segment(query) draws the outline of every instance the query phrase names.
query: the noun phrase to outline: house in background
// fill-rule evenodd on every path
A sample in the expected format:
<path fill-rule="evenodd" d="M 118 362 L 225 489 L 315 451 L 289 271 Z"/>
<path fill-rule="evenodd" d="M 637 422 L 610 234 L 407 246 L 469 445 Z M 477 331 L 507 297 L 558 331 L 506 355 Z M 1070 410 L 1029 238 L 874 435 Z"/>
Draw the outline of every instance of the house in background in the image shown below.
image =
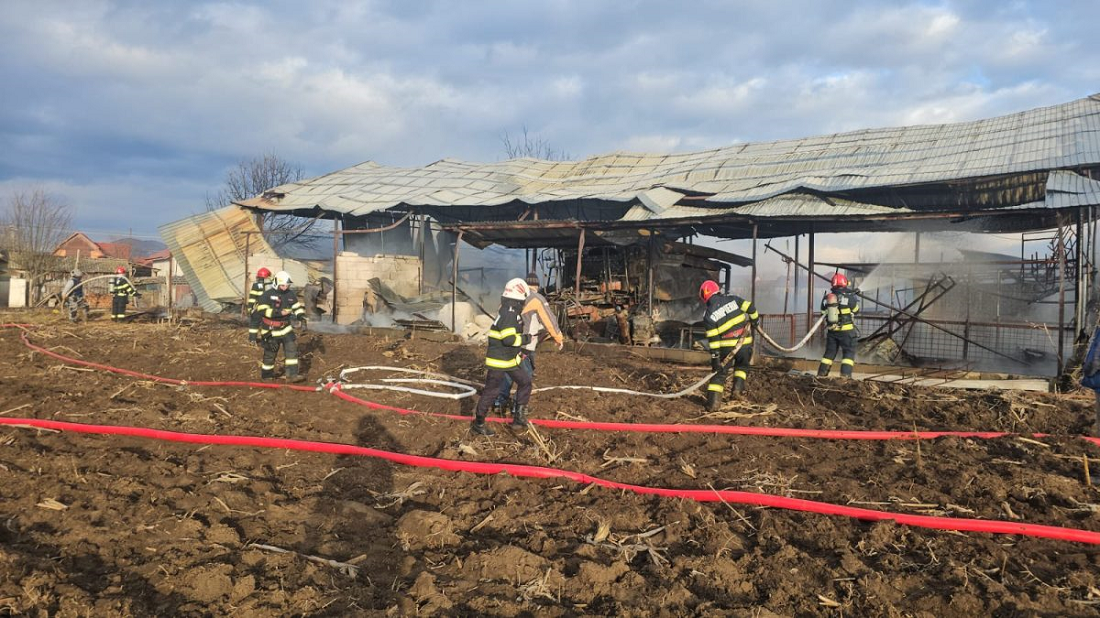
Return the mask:
<path fill-rule="evenodd" d="M 98 243 L 92 240 L 85 234 L 81 232 L 75 232 L 58 245 L 53 254 L 59 257 L 74 257 L 78 255 L 87 258 L 111 258 L 129 261 L 132 253 L 132 246 L 128 244 L 119 242 L 108 242 Z"/>

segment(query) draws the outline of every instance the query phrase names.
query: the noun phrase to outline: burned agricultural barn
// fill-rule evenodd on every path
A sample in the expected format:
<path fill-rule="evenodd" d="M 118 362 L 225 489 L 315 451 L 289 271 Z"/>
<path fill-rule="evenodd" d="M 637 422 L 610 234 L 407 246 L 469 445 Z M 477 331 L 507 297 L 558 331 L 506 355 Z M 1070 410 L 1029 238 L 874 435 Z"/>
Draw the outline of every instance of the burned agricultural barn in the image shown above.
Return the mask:
<path fill-rule="evenodd" d="M 265 214 L 285 214 L 332 221 L 332 262 L 327 266 L 333 289 L 335 320 L 346 324 L 362 317 L 364 289 L 373 289 L 355 269 L 376 269 L 398 302 L 423 301 L 438 311 L 433 315 L 459 333 L 467 322 L 494 312 L 494 290 L 483 290 L 463 266 L 469 247 L 524 250 L 505 274 L 518 277 L 534 269 L 574 335 L 633 344 L 690 345 L 692 325 L 701 316 L 695 294 L 701 280 L 712 278 L 729 289 L 744 272 L 749 282 L 736 290 L 747 298 L 759 296 L 757 270 L 763 251 L 775 251 L 793 267 L 796 307 L 761 306 L 765 329 L 788 342 L 800 338 L 812 322 L 829 274 L 841 268 L 860 281 L 867 306 L 859 325 L 869 353 L 886 351 L 893 360 L 971 368 L 1002 366 L 1026 374 L 1030 353 L 1046 364 L 1030 373 L 1060 373 L 1072 355 L 1073 344 L 1093 321 L 1096 209 L 1100 202 L 1100 94 L 1063 104 L 972 122 L 873 129 L 783 141 L 738 144 L 701 152 L 666 154 L 616 152 L 575 161 L 517 159 L 485 164 L 446 159 L 420 168 L 395 168 L 368 162 L 318 177 L 277 187 L 237 206 Z M 907 264 L 819 264 L 815 258 L 815 241 L 821 233 L 908 233 L 917 249 Z M 951 232 L 1021 234 L 1021 254 L 996 256 L 964 271 L 932 262 L 920 253 L 921 234 Z M 1039 328 L 1018 312 L 1039 302 L 1058 308 Z M 702 245 L 703 237 L 749 241 L 743 255 Z M 411 264 L 377 263 L 386 256 L 406 256 Z M 780 249 L 776 238 L 795 239 L 793 252 Z M 869 286 L 889 272 L 889 286 Z M 458 307 L 465 302 L 473 306 L 463 318 Z"/>

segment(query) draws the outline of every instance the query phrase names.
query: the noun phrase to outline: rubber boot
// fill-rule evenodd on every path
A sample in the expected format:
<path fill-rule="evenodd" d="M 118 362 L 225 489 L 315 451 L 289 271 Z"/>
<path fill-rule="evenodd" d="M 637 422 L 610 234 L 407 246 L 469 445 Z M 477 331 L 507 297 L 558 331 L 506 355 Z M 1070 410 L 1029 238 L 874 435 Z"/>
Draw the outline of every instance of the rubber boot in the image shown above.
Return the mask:
<path fill-rule="evenodd" d="M 708 391 L 707 394 L 706 411 L 713 411 L 717 410 L 721 402 L 721 393 L 714 391 Z"/>
<path fill-rule="evenodd" d="M 853 369 L 854 369 L 852 365 L 846 364 L 842 365 L 840 374 L 842 378 L 848 379 L 852 379 Z"/>
<path fill-rule="evenodd" d="M 275 375 L 273 370 L 261 370 L 261 380 L 267 382 L 273 381 L 275 379 Z"/>
<path fill-rule="evenodd" d="M 526 405 L 515 405 L 513 408 L 511 426 L 519 428 L 525 428 L 529 426 L 529 423 L 526 417 L 527 407 Z"/>
<path fill-rule="evenodd" d="M 745 391 L 746 383 L 744 378 L 737 377 L 734 381 L 733 388 L 733 394 L 739 395 Z"/>
<path fill-rule="evenodd" d="M 817 370 L 817 377 L 827 377 L 829 373 L 832 366 L 821 363 Z"/>
<path fill-rule="evenodd" d="M 485 422 L 485 416 L 475 416 L 475 419 L 472 424 L 471 429 L 473 433 L 485 436 L 495 436 L 495 431 Z"/>
<path fill-rule="evenodd" d="M 304 375 L 295 373 L 297 374 L 292 375 L 288 375 L 288 382 L 295 383 L 301 383 L 306 381 L 306 377 Z"/>

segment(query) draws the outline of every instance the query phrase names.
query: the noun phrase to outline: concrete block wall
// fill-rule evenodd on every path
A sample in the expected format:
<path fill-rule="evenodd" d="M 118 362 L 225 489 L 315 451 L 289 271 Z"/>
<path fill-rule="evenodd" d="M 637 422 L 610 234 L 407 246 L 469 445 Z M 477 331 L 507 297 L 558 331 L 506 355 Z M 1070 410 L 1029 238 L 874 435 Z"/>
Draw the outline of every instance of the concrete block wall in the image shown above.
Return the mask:
<path fill-rule="evenodd" d="M 422 273 L 422 264 L 417 256 L 379 255 L 366 257 L 350 252 L 342 252 L 336 258 L 336 286 L 337 324 L 350 324 L 362 318 L 364 295 L 369 288 L 369 281 L 374 278 L 378 278 L 398 294 L 407 297 L 419 296 Z"/>

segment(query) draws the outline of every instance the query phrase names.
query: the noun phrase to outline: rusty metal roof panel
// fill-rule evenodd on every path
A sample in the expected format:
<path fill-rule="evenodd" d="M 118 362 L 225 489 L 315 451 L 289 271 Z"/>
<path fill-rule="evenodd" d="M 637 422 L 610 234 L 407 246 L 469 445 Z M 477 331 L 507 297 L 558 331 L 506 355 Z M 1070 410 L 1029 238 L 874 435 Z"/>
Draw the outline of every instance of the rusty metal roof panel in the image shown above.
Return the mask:
<path fill-rule="evenodd" d="M 243 282 L 245 278 L 245 246 L 252 252 L 274 253 L 263 238 L 255 216 L 247 210 L 234 206 L 229 206 L 161 226 L 158 231 L 182 269 L 201 307 L 214 313 L 223 309 L 222 302 L 237 300 L 243 298 Z"/>
<path fill-rule="evenodd" d="M 493 163 L 478 163 L 444 159 L 421 168 L 391 168 L 368 162 L 314 179 L 283 185 L 273 191 L 282 196 L 254 206 L 280 211 L 319 208 L 360 215 L 405 204 L 413 206 L 495 206 L 518 200 L 529 203 L 574 199 L 631 200 L 657 186 L 691 195 L 712 194 L 707 200 L 715 204 L 758 202 L 804 188 L 829 193 L 890 186 L 948 182 L 961 179 L 1100 164 L 1100 96 L 1096 95 L 1065 104 L 972 122 L 862 130 L 793 140 L 742 144 L 692 153 L 664 154 L 616 152 L 571 162 L 517 159 Z M 804 206 L 814 211 L 817 205 L 803 201 Z"/>

